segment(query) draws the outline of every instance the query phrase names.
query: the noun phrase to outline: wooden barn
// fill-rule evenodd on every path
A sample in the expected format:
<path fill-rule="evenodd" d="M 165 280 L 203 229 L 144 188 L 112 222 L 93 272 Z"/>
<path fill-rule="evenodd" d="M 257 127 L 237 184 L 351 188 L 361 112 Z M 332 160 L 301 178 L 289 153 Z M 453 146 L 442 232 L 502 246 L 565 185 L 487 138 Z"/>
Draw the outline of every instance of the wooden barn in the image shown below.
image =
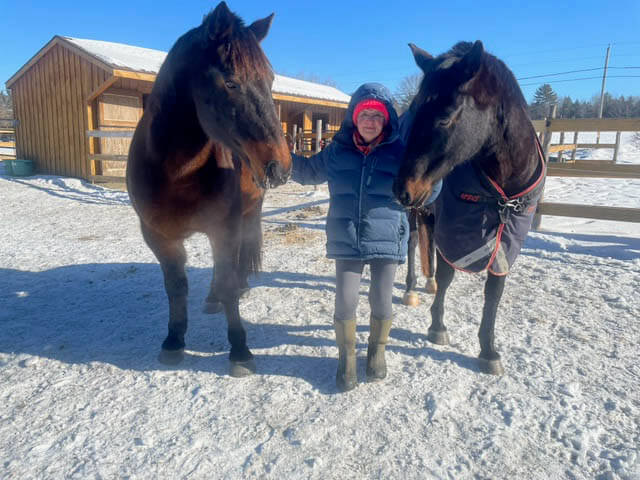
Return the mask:
<path fill-rule="evenodd" d="M 34 160 L 37 173 L 77 177 L 92 181 L 111 180 L 124 175 L 126 158 L 133 130 L 140 118 L 159 69 L 167 52 L 109 42 L 55 36 L 44 47 L 6 82 L 12 94 L 16 124 L 16 158 Z M 333 87 L 277 75 L 272 90 L 284 132 L 296 137 L 297 146 L 305 154 L 317 150 L 324 139 L 330 138 L 343 120 L 350 97 Z"/>

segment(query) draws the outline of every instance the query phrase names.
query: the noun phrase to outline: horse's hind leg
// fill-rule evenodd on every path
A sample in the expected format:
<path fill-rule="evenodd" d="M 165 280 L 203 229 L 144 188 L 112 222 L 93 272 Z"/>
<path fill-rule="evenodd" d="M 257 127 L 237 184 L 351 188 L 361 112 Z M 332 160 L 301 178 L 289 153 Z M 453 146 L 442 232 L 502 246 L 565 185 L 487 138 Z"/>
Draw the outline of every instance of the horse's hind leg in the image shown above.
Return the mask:
<path fill-rule="evenodd" d="M 438 289 L 431 307 L 431 311 L 432 323 L 429 328 L 427 338 L 433 343 L 440 345 L 445 345 L 449 344 L 449 336 L 443 320 L 444 314 L 444 303 L 446 291 L 451 283 L 453 279 L 455 271 L 443 258 L 438 251 L 437 258 L 436 281 L 438 285 Z"/>
<path fill-rule="evenodd" d="M 478 335 L 481 349 L 479 356 L 480 366 L 485 373 L 500 375 L 504 373 L 504 369 L 501 362 L 499 353 L 495 350 L 494 340 L 495 336 L 494 331 L 496 316 L 499 303 L 504 290 L 506 276 L 497 276 L 489 272 L 484 291 L 484 303 L 483 314 Z"/>
<path fill-rule="evenodd" d="M 406 290 L 402 300 L 404 305 L 416 307 L 419 303 L 419 298 L 416 292 L 417 284 L 417 277 L 415 269 L 415 253 L 418 242 L 417 219 L 417 213 L 415 209 L 411 209 L 409 212 L 409 220 L 410 232 L 408 248 L 408 264 L 406 280 Z"/>
<path fill-rule="evenodd" d="M 419 236 L 420 241 L 425 245 L 421 245 L 421 262 L 424 274 L 426 278 L 426 283 L 425 288 L 427 293 L 434 294 L 437 292 L 437 283 L 435 279 L 435 270 L 436 254 L 434 229 L 435 225 L 435 214 L 426 212 L 420 215 L 419 222 L 420 228 L 424 228 L 423 236 Z"/>
<path fill-rule="evenodd" d="M 165 289 L 169 303 L 169 313 L 168 334 L 163 342 L 159 360 L 166 364 L 177 364 L 183 359 L 185 343 L 184 339 L 187 328 L 187 305 L 188 283 L 185 271 L 186 255 L 182 240 L 169 240 L 153 232 L 143 225 L 142 229 L 143 237 L 159 261 L 163 273 Z"/>

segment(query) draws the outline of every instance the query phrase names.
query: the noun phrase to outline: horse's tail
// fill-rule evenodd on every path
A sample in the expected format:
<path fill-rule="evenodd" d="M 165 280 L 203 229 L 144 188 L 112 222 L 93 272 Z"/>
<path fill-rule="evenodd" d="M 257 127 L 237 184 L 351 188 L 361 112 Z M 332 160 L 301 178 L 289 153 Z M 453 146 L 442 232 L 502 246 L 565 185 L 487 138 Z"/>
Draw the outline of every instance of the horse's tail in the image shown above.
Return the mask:
<path fill-rule="evenodd" d="M 431 277 L 430 271 L 431 269 L 430 261 L 431 263 L 429 232 L 426 224 L 424 220 L 423 215 L 419 212 L 417 216 L 418 229 L 418 236 L 420 255 L 420 260 L 422 272 L 425 277 Z"/>

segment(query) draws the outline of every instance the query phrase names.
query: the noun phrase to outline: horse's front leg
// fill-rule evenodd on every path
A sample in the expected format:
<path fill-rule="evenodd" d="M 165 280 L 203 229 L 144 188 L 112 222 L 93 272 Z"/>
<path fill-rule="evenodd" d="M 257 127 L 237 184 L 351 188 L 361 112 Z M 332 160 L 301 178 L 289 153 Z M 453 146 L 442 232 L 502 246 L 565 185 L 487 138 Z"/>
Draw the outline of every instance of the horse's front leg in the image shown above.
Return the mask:
<path fill-rule="evenodd" d="M 230 368 L 230 374 L 235 377 L 245 376 L 254 373 L 256 369 L 252 354 L 248 348 L 246 341 L 246 333 L 243 327 L 239 311 L 239 300 L 242 283 L 239 272 L 240 235 L 241 221 L 239 216 L 229 220 L 230 225 L 217 229 L 213 237 L 212 246 L 215 265 L 215 284 L 213 290 L 217 299 L 221 302 L 224 308 L 228 327 L 228 339 L 231 346 L 229 358 L 231 363 Z"/>
<path fill-rule="evenodd" d="M 154 253 L 159 262 L 163 272 L 165 289 L 169 303 L 169 313 L 168 334 L 162 344 L 159 360 L 163 363 L 173 365 L 182 361 L 184 357 L 185 337 L 188 322 L 187 313 L 187 305 L 188 283 L 185 270 L 186 254 L 182 240 L 170 240 L 142 225 L 141 231 L 146 242 Z"/>
<path fill-rule="evenodd" d="M 432 322 L 428 330 L 427 339 L 433 343 L 440 345 L 446 345 L 450 342 L 448 333 L 443 320 L 444 314 L 444 303 L 446 292 L 453 279 L 455 271 L 443 258 L 438 251 L 437 256 L 436 280 L 438 287 L 431 309 Z"/>
<path fill-rule="evenodd" d="M 497 311 L 504 289 L 506 276 L 498 276 L 489 272 L 487 280 L 485 284 L 483 314 L 478 335 L 481 349 L 479 356 L 480 366 L 485 373 L 500 375 L 504 373 L 504 369 L 501 362 L 499 353 L 496 351 L 494 343 L 494 330 Z"/>
<path fill-rule="evenodd" d="M 410 232 L 408 248 L 407 277 L 406 275 L 406 290 L 403 299 L 403 304 L 409 306 L 416 307 L 419 303 L 419 298 L 416 292 L 417 284 L 417 277 L 415 269 L 415 254 L 418 243 L 417 218 L 417 213 L 415 209 L 410 209 L 408 221 L 409 219 Z"/>

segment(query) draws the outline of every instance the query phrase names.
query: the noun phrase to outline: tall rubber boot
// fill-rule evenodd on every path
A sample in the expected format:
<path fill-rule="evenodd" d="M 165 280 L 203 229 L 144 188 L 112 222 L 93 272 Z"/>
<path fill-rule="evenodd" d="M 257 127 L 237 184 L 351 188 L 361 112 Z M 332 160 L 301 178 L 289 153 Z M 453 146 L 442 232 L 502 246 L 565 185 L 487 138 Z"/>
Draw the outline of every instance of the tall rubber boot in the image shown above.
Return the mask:
<path fill-rule="evenodd" d="M 387 343 L 390 330 L 391 329 L 392 319 L 381 320 L 371 316 L 370 319 L 370 332 L 367 355 L 367 367 L 366 369 L 367 381 L 371 382 L 381 380 L 385 378 L 387 374 L 387 369 L 385 357 L 385 347 Z"/>
<path fill-rule="evenodd" d="M 334 321 L 334 326 L 339 354 L 337 374 L 336 375 L 336 384 L 339 391 L 344 392 L 354 389 L 357 384 L 356 361 L 355 345 L 356 327 L 356 318 L 344 321 Z"/>

